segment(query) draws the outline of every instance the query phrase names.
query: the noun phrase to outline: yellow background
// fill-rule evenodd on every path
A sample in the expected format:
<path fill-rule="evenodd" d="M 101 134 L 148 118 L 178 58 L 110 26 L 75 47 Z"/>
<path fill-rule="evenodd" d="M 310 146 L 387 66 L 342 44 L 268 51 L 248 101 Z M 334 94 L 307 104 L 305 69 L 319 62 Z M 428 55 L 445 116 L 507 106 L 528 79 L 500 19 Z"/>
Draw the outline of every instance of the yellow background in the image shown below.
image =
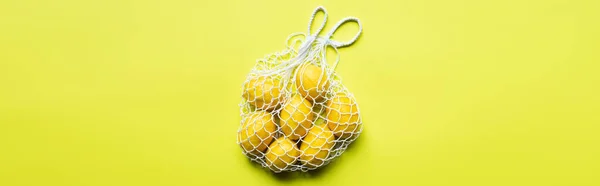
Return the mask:
<path fill-rule="evenodd" d="M 0 5 L 0 185 L 280 185 L 525 185 L 600 185 L 600 46 L 600 0 L 514 0 L 492 1 L 469 0 L 373 1 L 219 1 L 187 0 L 152 1 L 144 0 L 43 1 L 29 0 L 1 0 Z M 345 84 L 355 95 L 361 108 L 365 129 L 363 134 L 349 150 L 325 169 L 309 174 L 275 176 L 249 162 L 236 144 L 236 133 L 240 120 L 238 110 L 241 84 L 257 58 L 282 49 L 287 34 L 305 31 L 309 15 L 317 5 L 324 5 L 330 13 L 330 24 L 346 16 L 357 16 L 364 24 L 364 33 L 355 45 L 340 50 L 342 60 L 337 69 Z M 338 37 L 350 36 L 356 29 L 349 25 Z"/>

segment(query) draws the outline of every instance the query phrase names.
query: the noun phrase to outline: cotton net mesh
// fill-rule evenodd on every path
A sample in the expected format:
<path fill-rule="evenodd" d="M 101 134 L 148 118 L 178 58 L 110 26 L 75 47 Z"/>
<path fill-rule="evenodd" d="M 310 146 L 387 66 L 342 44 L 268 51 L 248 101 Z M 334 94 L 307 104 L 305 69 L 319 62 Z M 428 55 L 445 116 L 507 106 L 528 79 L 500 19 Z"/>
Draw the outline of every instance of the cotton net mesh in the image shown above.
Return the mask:
<path fill-rule="evenodd" d="M 268 55 L 258 60 L 255 66 L 250 72 L 242 86 L 242 100 L 240 104 L 241 122 L 237 137 L 237 142 L 242 148 L 242 152 L 250 159 L 275 172 L 288 171 L 308 171 L 324 166 L 343 153 L 346 149 L 360 134 L 362 130 L 362 122 L 358 105 L 352 93 L 342 84 L 341 79 L 334 70 L 339 61 L 338 48 L 351 45 L 360 35 L 362 28 L 359 19 L 351 17 L 339 21 L 329 33 L 323 37 L 318 35 L 326 24 L 327 16 L 326 9 L 317 6 L 310 19 L 307 33 L 295 33 L 288 37 L 285 50 Z M 356 22 L 359 27 L 359 31 L 353 39 L 347 42 L 341 42 L 330 39 L 332 34 L 342 25 L 349 22 Z M 310 34 L 312 22 L 318 12 L 322 12 L 324 16 L 322 23 L 315 33 Z M 326 61 L 326 47 L 333 48 L 337 56 L 336 60 L 331 64 Z"/>

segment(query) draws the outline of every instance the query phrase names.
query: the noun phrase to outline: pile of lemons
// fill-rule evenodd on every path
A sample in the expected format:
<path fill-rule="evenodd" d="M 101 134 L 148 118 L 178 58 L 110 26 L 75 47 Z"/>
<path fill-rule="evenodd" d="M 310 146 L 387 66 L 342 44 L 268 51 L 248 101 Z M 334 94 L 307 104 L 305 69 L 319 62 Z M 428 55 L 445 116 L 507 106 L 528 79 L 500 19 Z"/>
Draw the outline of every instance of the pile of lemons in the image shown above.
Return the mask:
<path fill-rule="evenodd" d="M 312 169 L 322 166 L 332 156 L 336 143 L 354 139 L 362 128 L 357 104 L 351 95 L 344 91 L 333 91 L 331 85 L 334 78 L 326 76 L 322 68 L 310 62 L 306 62 L 295 69 L 293 75 L 287 81 L 278 76 L 258 76 L 252 77 L 244 84 L 242 97 L 255 109 L 242 117 L 242 124 L 238 132 L 238 141 L 245 154 L 258 159 L 275 172 L 290 170 L 294 167 L 300 167 L 306 170 Z M 323 122 L 317 122 L 317 118 L 321 118 Z"/>

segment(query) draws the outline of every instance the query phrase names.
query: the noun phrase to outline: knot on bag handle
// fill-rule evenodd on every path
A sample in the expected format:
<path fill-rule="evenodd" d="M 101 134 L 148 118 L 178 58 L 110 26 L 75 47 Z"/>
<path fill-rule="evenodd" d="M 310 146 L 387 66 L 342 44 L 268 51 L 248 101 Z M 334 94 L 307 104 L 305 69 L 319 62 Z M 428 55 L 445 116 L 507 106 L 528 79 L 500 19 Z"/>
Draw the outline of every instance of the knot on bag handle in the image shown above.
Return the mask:
<path fill-rule="evenodd" d="M 359 19 L 354 17 L 347 17 L 337 22 L 336 24 L 324 37 L 320 38 L 318 36 L 325 26 L 327 21 L 327 12 L 325 8 L 319 5 L 313 12 L 310 18 L 308 25 L 307 36 L 306 41 L 309 43 L 316 39 L 321 39 L 327 44 L 332 46 L 338 48 L 349 46 L 353 44 L 360 36 L 362 32 L 362 25 Z M 358 24 L 359 29 L 356 35 L 350 40 L 345 42 L 341 41 L 332 40 L 331 37 L 343 24 L 353 22 Z M 315 32 L 311 35 L 311 30 L 315 17 L 318 12 L 324 12 L 323 22 Z"/>

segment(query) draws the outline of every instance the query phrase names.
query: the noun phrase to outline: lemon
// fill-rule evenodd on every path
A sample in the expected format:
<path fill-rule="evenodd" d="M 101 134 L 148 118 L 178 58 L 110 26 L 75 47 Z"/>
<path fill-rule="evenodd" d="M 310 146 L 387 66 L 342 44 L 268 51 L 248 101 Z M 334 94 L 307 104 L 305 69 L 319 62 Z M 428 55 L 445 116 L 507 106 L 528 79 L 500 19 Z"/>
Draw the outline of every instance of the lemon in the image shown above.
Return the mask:
<path fill-rule="evenodd" d="M 300 148 L 301 153 L 300 160 L 302 164 L 308 167 L 317 167 L 322 165 L 332 149 L 335 143 L 334 134 L 325 126 L 314 125 L 308 132 L 306 136 L 302 141 Z"/>
<path fill-rule="evenodd" d="M 295 163 L 300 153 L 294 142 L 289 139 L 285 137 L 281 137 L 272 143 L 267 151 L 266 155 L 266 159 L 267 163 L 272 170 L 279 171 L 287 169 L 293 164 Z"/>
<path fill-rule="evenodd" d="M 250 103 L 256 107 L 263 110 L 271 110 L 278 106 L 278 105 L 282 99 L 282 89 L 281 84 L 279 79 L 269 76 L 259 76 L 250 79 L 244 86 L 243 97 Z"/>
<path fill-rule="evenodd" d="M 327 102 L 326 107 L 326 117 L 328 126 L 334 133 L 337 137 L 346 138 L 350 138 L 355 136 L 358 132 L 360 130 L 361 124 L 359 121 L 359 117 L 358 106 L 353 98 L 351 98 L 347 93 L 341 92 L 335 95 Z"/>
<path fill-rule="evenodd" d="M 260 156 L 265 151 L 267 147 L 273 140 L 277 127 L 271 114 L 264 111 L 257 111 L 252 113 L 246 117 L 241 128 L 238 132 L 238 142 L 242 148 L 246 153 L 252 154 L 256 156 Z"/>
<path fill-rule="evenodd" d="M 296 87 L 299 93 L 305 98 L 311 101 L 317 101 L 321 100 L 329 87 L 329 81 L 327 76 L 320 67 L 309 63 L 307 63 L 300 66 L 296 74 Z"/>
<path fill-rule="evenodd" d="M 306 133 L 311 126 L 314 118 L 314 114 L 312 111 L 312 104 L 307 100 L 303 98 L 299 95 L 295 93 L 288 102 L 284 104 L 283 108 L 280 113 L 281 125 L 281 129 L 285 136 L 293 140 L 297 140 L 302 137 L 306 135 Z"/>

